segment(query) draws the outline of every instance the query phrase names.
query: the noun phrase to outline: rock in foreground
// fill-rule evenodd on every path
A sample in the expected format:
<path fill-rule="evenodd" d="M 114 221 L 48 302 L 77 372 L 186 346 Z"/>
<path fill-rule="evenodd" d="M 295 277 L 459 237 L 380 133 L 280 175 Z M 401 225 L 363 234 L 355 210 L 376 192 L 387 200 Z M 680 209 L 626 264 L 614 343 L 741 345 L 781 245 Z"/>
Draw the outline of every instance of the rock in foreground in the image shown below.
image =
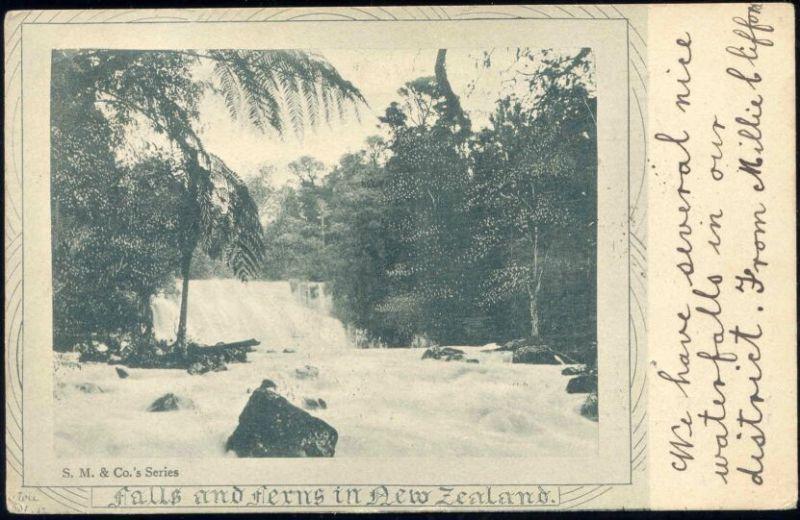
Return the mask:
<path fill-rule="evenodd" d="M 104 393 L 104 389 L 93 383 L 87 382 L 85 383 L 76 384 L 75 387 L 80 391 L 89 394 L 93 394 Z"/>
<path fill-rule="evenodd" d="M 304 408 L 309 410 L 322 409 L 327 409 L 327 404 L 325 400 L 321 398 L 304 398 L 303 402 Z"/>
<path fill-rule="evenodd" d="M 189 399 L 178 396 L 172 393 L 168 393 L 153 402 L 147 410 L 151 412 L 161 412 L 181 410 L 194 409 L 194 403 Z"/>
<path fill-rule="evenodd" d="M 435 347 L 428 348 L 423 354 L 422 359 L 431 359 L 447 361 L 459 361 L 464 359 L 465 353 L 461 350 L 449 347 Z"/>
<path fill-rule="evenodd" d="M 597 393 L 593 392 L 588 395 L 585 401 L 582 405 L 580 411 L 583 416 L 590 420 L 597 422 L 598 420 L 598 400 Z"/>
<path fill-rule="evenodd" d="M 318 377 L 319 373 L 319 369 L 310 365 L 306 365 L 303 367 L 295 369 L 295 376 L 299 379 L 313 379 Z"/>
<path fill-rule="evenodd" d="M 561 360 L 557 357 L 550 348 L 542 345 L 538 345 L 534 346 L 522 346 L 513 351 L 512 363 L 535 364 L 546 364 L 555 365 L 562 364 Z"/>
<path fill-rule="evenodd" d="M 311 415 L 290 403 L 283 397 L 274 392 L 269 384 L 263 384 L 254 391 L 239 418 L 239 424 L 227 442 L 226 449 L 234 451 L 239 457 L 333 457 L 339 433 L 324 421 Z"/>
<path fill-rule="evenodd" d="M 569 394 L 578 393 L 588 393 L 597 391 L 597 380 L 596 375 L 590 374 L 585 375 L 580 375 L 569 380 L 566 390 Z"/>
<path fill-rule="evenodd" d="M 212 354 L 198 357 L 196 361 L 192 362 L 186 371 L 191 375 L 201 375 L 210 372 L 219 372 L 228 370 L 224 356 Z"/>
<path fill-rule="evenodd" d="M 567 367 L 562 370 L 562 375 L 566 375 L 570 376 L 579 375 L 586 373 L 587 369 L 585 365 L 573 365 Z"/>

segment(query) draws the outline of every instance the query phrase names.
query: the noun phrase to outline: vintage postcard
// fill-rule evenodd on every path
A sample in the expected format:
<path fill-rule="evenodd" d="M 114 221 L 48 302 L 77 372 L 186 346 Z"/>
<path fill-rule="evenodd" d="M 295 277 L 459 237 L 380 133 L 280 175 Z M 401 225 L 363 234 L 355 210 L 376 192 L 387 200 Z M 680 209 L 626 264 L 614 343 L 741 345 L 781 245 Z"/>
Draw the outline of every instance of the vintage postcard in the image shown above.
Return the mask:
<path fill-rule="evenodd" d="M 5 285 L 6 507 L 14 513 L 267 512 L 630 509 L 781 509 L 797 507 L 797 472 L 794 9 L 787 3 L 663 5 L 455 6 L 161 10 L 14 11 L 5 17 Z"/>

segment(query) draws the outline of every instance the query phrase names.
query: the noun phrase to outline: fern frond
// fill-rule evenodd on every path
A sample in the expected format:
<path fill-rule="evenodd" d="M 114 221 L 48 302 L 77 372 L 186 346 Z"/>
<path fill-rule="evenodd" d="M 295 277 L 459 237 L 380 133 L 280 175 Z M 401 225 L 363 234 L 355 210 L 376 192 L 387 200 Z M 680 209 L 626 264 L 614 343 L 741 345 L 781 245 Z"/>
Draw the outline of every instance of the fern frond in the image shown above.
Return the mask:
<path fill-rule="evenodd" d="M 335 114 L 340 121 L 346 117 L 346 107 L 352 107 L 358 118 L 358 106 L 367 103 L 360 91 L 351 83 L 343 78 L 333 66 L 319 55 L 293 50 L 250 51 L 246 50 L 216 50 L 209 54 L 216 62 L 214 68 L 215 88 L 223 97 L 231 115 L 238 118 L 244 112 L 249 122 L 261 130 L 273 129 L 282 135 L 289 126 L 301 136 L 307 126 L 313 128 L 317 127 L 323 114 L 325 122 L 330 123 Z"/>
<path fill-rule="evenodd" d="M 250 195 L 244 182 L 216 156 L 212 156 L 211 174 L 213 187 L 210 200 L 204 199 L 204 213 L 211 216 L 211 226 L 204 234 L 203 248 L 212 256 L 223 255 L 236 276 L 243 280 L 259 276 L 264 256 L 263 233 L 257 207 Z M 214 203 L 220 200 L 219 194 L 225 197 L 220 206 Z"/>
<path fill-rule="evenodd" d="M 218 90 L 222 95 L 230 115 L 234 119 L 238 118 L 242 103 L 241 88 L 236 75 L 232 72 L 229 63 L 222 61 L 215 62 L 213 72 L 220 83 L 220 87 Z"/>

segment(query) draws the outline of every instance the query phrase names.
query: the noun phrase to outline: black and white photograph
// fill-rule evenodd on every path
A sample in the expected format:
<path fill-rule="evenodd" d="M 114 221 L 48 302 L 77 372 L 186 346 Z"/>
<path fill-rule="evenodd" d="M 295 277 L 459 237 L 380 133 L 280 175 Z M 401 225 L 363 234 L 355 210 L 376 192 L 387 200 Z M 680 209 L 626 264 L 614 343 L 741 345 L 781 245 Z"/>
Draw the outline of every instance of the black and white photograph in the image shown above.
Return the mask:
<path fill-rule="evenodd" d="M 786 3 L 286 6 L 119 8 L 37 8 L 12 0 L 4 19 L 4 157 L 6 509 L 17 514 L 415 513 L 785 509 L 797 506 L 796 266 L 794 7 Z"/>
<path fill-rule="evenodd" d="M 60 457 L 565 457 L 598 452 L 597 333 L 597 96 L 592 48 L 515 48 L 471 49 L 177 49 L 165 50 L 61 49 L 52 51 L 50 120 L 55 454 Z"/>

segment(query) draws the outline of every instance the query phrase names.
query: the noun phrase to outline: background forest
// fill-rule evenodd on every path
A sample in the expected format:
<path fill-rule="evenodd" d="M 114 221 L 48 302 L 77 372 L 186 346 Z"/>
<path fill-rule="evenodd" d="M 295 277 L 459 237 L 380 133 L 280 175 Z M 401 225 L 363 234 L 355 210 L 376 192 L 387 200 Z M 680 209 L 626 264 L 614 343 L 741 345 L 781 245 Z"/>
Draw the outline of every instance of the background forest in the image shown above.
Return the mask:
<path fill-rule="evenodd" d="M 270 166 L 244 179 L 206 150 L 195 132 L 201 96 L 220 95 L 235 117 L 281 132 L 341 118 L 364 104 L 360 91 L 324 60 L 294 51 L 125 52 L 121 51 L 54 52 L 52 94 L 52 196 L 55 347 L 64 350 L 99 337 L 108 342 L 123 335 L 150 341 L 153 323 L 150 301 L 156 293 L 176 290 L 175 279 L 182 279 L 185 309 L 190 279 L 214 277 L 325 281 L 337 316 L 363 345 L 404 346 L 421 341 L 442 344 L 480 344 L 524 337 L 550 346 L 583 363 L 593 363 L 596 352 L 596 104 L 591 53 L 586 49 L 570 53 L 518 49 L 514 60 L 531 63 L 516 80 L 524 87 L 497 99 L 486 124 L 475 125 L 447 79 L 447 51 L 440 49 L 430 75 L 409 80 L 397 93 L 396 101 L 381 109 L 380 126 L 358 151 L 347 153 L 331 168 L 314 158 L 313 149 L 288 165 L 294 182 L 276 187 Z M 153 137 L 134 149 L 130 145 L 131 127 L 146 127 Z M 207 60 L 212 80 L 195 80 L 191 70 Z M 491 68 L 492 53 L 484 53 L 476 68 Z M 185 315 L 182 311 L 183 331 L 176 343 L 185 343 Z"/>

